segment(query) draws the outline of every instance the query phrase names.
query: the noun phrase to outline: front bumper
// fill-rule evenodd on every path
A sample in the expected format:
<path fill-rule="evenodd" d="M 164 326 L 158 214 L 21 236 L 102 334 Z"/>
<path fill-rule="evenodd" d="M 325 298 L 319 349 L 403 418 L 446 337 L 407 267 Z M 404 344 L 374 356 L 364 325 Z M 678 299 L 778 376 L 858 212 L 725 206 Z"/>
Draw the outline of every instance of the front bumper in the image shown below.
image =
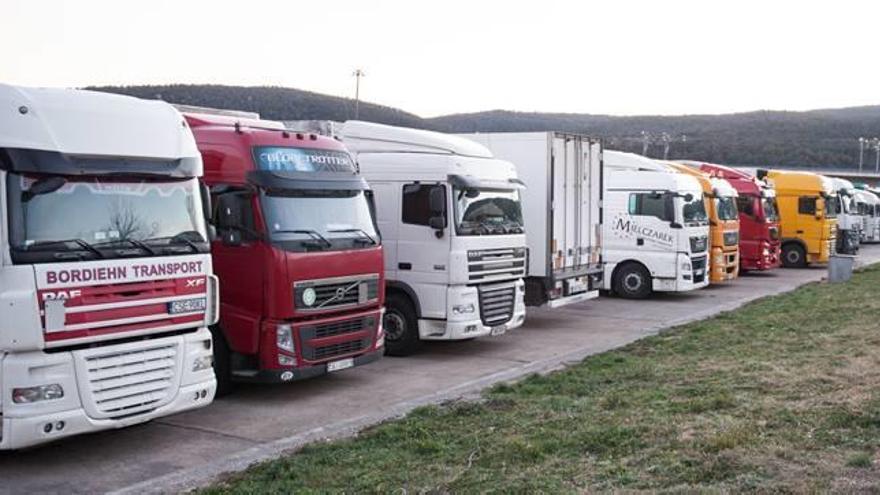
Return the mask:
<path fill-rule="evenodd" d="M 524 300 L 525 288 L 523 280 L 519 279 L 514 281 L 478 286 L 450 286 L 447 290 L 447 320 L 419 319 L 419 332 L 421 340 L 460 340 L 488 336 L 497 336 L 522 326 L 525 320 L 526 308 Z M 491 325 L 484 324 L 484 315 L 480 314 L 487 308 L 480 301 L 482 291 L 494 291 L 503 289 L 511 290 L 513 294 L 513 307 L 510 311 L 510 317 L 505 322 Z"/>
<path fill-rule="evenodd" d="M 718 283 L 736 279 L 738 275 L 739 267 L 739 253 L 738 249 L 734 249 L 726 251 L 719 247 L 712 248 L 710 259 L 711 257 L 710 283 Z"/>
<path fill-rule="evenodd" d="M 322 364 L 303 366 L 295 368 L 285 369 L 263 369 L 251 374 L 243 374 L 234 376 L 237 382 L 260 383 L 282 383 L 303 380 L 320 376 L 328 373 L 328 363 L 322 363 Z M 384 352 L 384 348 L 381 347 L 376 349 L 352 358 L 353 362 L 353 368 L 374 362 L 380 359 Z"/>
<path fill-rule="evenodd" d="M 708 253 L 704 254 L 695 255 L 691 257 L 680 252 L 676 258 L 676 267 L 680 267 L 685 262 L 689 262 L 692 268 L 691 271 L 683 271 L 677 268 L 678 275 L 677 278 L 664 278 L 654 277 L 652 287 L 654 291 L 661 292 L 685 292 L 699 289 L 708 286 L 710 282 L 709 264 Z"/>
<path fill-rule="evenodd" d="M 212 350 L 203 343 L 211 341 L 210 332 L 202 327 L 197 333 L 100 347 L 79 351 L 48 354 L 37 352 L 7 355 L 2 364 L 4 404 L 0 450 L 24 448 L 84 433 L 125 427 L 146 422 L 153 419 L 211 404 L 216 391 L 216 381 L 211 367 L 198 371 L 192 371 L 195 358 L 210 357 Z M 176 366 L 180 373 L 170 399 L 155 408 L 134 414 L 117 417 L 100 417 L 92 411 L 95 401 L 88 384 L 88 377 L 79 372 L 77 362 L 83 353 L 112 352 L 117 349 L 121 352 L 136 353 L 141 348 L 162 345 L 181 345 L 182 351 L 178 356 Z M 63 398 L 27 404 L 16 404 L 11 401 L 12 388 L 47 384 L 60 383 L 64 390 Z M 129 379 L 129 375 L 114 379 L 119 380 Z"/>

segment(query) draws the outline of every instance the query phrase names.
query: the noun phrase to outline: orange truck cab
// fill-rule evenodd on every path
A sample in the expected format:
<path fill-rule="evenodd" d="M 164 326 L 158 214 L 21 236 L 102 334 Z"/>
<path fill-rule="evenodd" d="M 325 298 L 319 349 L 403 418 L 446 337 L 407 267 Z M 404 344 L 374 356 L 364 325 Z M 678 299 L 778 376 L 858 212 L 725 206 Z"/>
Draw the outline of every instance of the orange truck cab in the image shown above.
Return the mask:
<path fill-rule="evenodd" d="M 831 180 L 824 176 L 809 172 L 799 172 L 776 170 L 758 170 L 758 179 L 765 177 L 775 186 L 779 211 L 782 242 L 782 261 L 784 267 L 804 267 L 812 263 L 827 263 L 834 250 L 837 232 L 837 216 L 840 210 L 840 199 Z"/>
<path fill-rule="evenodd" d="M 739 219 L 736 203 L 738 193 L 725 179 L 713 177 L 699 170 L 683 164 L 674 162 L 666 162 L 669 167 L 680 173 L 691 175 L 697 178 L 702 188 L 710 224 L 710 283 L 719 283 L 737 278 L 739 271 Z"/>

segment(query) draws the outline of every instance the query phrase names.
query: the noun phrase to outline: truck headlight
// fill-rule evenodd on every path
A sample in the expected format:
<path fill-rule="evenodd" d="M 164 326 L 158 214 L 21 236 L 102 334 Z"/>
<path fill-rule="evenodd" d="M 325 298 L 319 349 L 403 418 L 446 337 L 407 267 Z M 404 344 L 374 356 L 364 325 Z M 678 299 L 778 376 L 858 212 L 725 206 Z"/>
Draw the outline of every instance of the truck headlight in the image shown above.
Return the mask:
<path fill-rule="evenodd" d="M 292 327 L 287 324 L 282 324 L 277 327 L 276 332 L 276 342 L 278 348 L 294 354 L 295 348 Z"/>
<path fill-rule="evenodd" d="M 681 270 L 686 272 L 691 271 L 692 267 L 690 261 L 683 261 L 681 264 Z"/>
<path fill-rule="evenodd" d="M 765 258 L 766 257 L 770 255 L 770 253 L 769 249 L 765 247 L 766 248 L 763 248 L 762 254 Z"/>
<path fill-rule="evenodd" d="M 205 356 L 201 356 L 195 359 L 193 363 L 192 371 L 197 372 L 212 368 L 213 364 L 213 355 L 207 355 Z"/>
<path fill-rule="evenodd" d="M 455 314 L 469 314 L 474 313 L 476 309 L 474 303 L 469 303 L 467 304 L 453 305 L 452 312 Z"/>
<path fill-rule="evenodd" d="M 14 403 L 21 404 L 60 399 L 64 397 L 64 391 L 60 384 L 50 384 L 31 387 L 19 388 L 14 388 L 12 392 L 12 398 Z"/>
<path fill-rule="evenodd" d="M 296 364 L 296 360 L 294 357 L 282 354 L 278 354 L 280 355 L 278 357 L 279 365 L 284 366 L 293 366 Z"/>

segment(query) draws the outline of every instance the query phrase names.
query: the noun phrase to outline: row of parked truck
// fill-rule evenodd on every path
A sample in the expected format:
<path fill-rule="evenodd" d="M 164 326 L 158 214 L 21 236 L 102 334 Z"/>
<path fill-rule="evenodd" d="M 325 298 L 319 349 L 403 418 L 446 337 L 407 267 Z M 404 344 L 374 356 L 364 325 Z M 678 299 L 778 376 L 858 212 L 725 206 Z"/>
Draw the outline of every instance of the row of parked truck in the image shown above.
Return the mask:
<path fill-rule="evenodd" d="M 3 212 L 0 295 L 0 449 L 21 448 L 80 433 L 124 426 L 206 405 L 237 382 L 289 382 L 370 363 L 384 354 L 408 355 L 426 341 L 498 336 L 524 324 L 527 306 L 558 307 L 595 298 L 601 289 L 626 298 L 645 298 L 655 291 L 686 291 L 732 280 L 744 271 L 826 262 L 835 249 L 854 251 L 859 242 L 880 242 L 880 201 L 874 191 L 804 172 L 746 171 L 697 162 L 664 162 L 604 149 L 600 140 L 588 136 L 557 132 L 450 135 L 363 122 L 267 121 L 254 114 L 187 107 L 94 92 L 0 86 L 0 195 Z"/>

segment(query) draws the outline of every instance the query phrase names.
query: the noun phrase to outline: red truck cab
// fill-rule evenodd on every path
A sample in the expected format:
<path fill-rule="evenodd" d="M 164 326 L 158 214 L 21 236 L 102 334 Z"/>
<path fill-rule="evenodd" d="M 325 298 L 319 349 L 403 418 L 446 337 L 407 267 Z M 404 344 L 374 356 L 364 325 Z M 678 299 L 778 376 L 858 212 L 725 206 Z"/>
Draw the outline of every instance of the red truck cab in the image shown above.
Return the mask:
<path fill-rule="evenodd" d="M 776 206 L 775 190 L 767 183 L 746 172 L 722 165 L 703 163 L 699 165 L 700 170 L 713 176 L 725 179 L 736 189 L 739 196 L 737 202 L 740 225 L 740 267 L 741 271 L 774 269 L 779 267 L 781 262 L 780 253 L 781 243 L 778 210 Z"/>
<path fill-rule="evenodd" d="M 283 382 L 306 378 L 372 362 L 383 353 L 384 335 L 381 327 L 385 286 L 382 248 L 375 220 L 372 194 L 347 150 L 336 139 L 286 130 L 281 123 L 233 115 L 185 113 L 206 167 L 203 179 L 211 191 L 214 207 L 212 223 L 218 234 L 211 248 L 215 272 L 221 279 L 219 324 L 213 329 L 215 344 L 215 368 L 221 393 L 237 381 Z"/>

